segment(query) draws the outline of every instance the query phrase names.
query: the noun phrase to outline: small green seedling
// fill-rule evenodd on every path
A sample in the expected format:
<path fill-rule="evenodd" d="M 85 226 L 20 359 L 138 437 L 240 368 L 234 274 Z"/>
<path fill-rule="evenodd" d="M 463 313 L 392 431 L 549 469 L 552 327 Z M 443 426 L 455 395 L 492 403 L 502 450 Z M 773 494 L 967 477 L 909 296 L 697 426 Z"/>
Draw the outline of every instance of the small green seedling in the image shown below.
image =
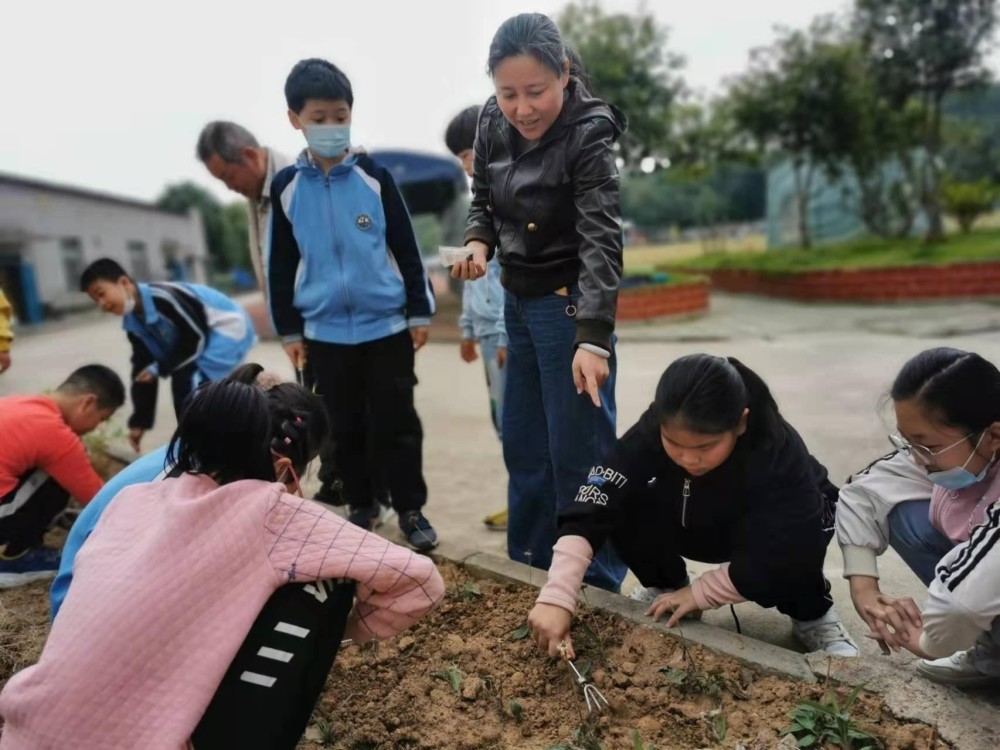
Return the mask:
<path fill-rule="evenodd" d="M 324 720 L 318 720 L 315 725 L 318 731 L 320 743 L 324 746 L 333 746 L 337 740 L 337 736 L 332 722 Z"/>
<path fill-rule="evenodd" d="M 471 582 L 467 582 L 462 587 L 459 593 L 459 598 L 464 602 L 469 602 L 475 599 L 482 597 L 482 591 L 478 584 Z"/>
<path fill-rule="evenodd" d="M 659 671 L 669 683 L 678 687 L 685 693 L 700 693 L 714 698 L 718 698 L 726 684 L 725 678 L 718 672 L 713 671 L 707 675 L 698 671 L 672 668 L 661 668 Z"/>
<path fill-rule="evenodd" d="M 530 626 L 526 623 L 511 632 L 511 641 L 520 641 L 526 639 L 530 634 Z"/>
<path fill-rule="evenodd" d="M 511 700 L 509 704 L 509 710 L 511 715 L 519 725 L 523 720 L 523 707 L 517 701 Z"/>
<path fill-rule="evenodd" d="M 431 673 L 432 677 L 449 683 L 456 693 L 460 692 L 463 681 L 466 675 L 456 667 L 450 667 L 449 669 L 441 671 L 436 671 Z"/>
<path fill-rule="evenodd" d="M 728 720 L 725 714 L 720 712 L 712 719 L 712 727 L 717 741 L 721 743 L 725 741 L 728 731 Z"/>
<path fill-rule="evenodd" d="M 633 750 L 656 750 L 655 746 L 651 743 L 644 743 L 638 730 L 633 730 L 632 734 Z"/>
<path fill-rule="evenodd" d="M 832 690 L 819 702 L 807 700 L 801 701 L 791 713 L 792 723 L 781 731 L 780 736 L 792 734 L 800 748 L 821 748 L 828 744 L 837 746 L 843 750 L 877 750 L 882 747 L 882 742 L 872 735 L 859 729 L 849 714 L 861 693 L 863 686 L 859 686 L 853 689 L 842 705 Z"/>

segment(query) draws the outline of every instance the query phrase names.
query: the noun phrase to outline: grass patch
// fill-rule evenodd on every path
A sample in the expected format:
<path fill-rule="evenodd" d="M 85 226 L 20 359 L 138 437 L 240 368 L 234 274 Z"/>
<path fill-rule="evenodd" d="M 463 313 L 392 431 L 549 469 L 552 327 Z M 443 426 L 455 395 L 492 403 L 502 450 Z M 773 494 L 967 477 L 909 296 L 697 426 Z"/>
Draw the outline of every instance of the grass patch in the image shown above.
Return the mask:
<path fill-rule="evenodd" d="M 868 239 L 810 249 L 780 249 L 759 253 L 715 254 L 678 262 L 671 267 L 697 272 L 722 269 L 754 270 L 781 273 L 790 273 L 837 269 L 887 268 L 911 266 L 942 265 L 961 262 L 1000 261 L 1000 230 L 992 229 L 948 238 L 947 242 L 926 244 L 917 239 L 894 240 Z"/>

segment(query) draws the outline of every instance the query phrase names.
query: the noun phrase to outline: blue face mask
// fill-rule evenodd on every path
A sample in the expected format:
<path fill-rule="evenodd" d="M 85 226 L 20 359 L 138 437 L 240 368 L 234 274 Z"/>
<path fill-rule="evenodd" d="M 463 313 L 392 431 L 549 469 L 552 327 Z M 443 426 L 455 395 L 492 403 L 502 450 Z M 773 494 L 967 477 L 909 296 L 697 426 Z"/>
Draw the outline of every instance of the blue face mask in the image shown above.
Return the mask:
<path fill-rule="evenodd" d="M 983 481 L 995 458 L 995 454 L 978 475 L 974 475 L 965 468 L 977 450 L 986 432 L 984 432 L 963 466 L 935 472 L 928 472 L 928 477 L 932 483 L 946 489 L 954 491 L 968 487 Z"/>
<path fill-rule="evenodd" d="M 331 159 L 339 156 L 350 147 L 350 124 L 331 124 L 329 125 L 307 125 L 305 131 L 305 137 L 310 150 L 319 157 Z"/>

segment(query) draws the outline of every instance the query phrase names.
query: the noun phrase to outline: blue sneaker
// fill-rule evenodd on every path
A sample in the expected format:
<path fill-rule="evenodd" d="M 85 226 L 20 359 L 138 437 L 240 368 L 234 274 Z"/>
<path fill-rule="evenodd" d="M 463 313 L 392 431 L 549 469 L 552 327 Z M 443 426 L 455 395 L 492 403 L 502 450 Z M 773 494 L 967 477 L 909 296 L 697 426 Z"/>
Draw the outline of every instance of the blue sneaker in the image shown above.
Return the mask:
<path fill-rule="evenodd" d="M 8 558 L 0 554 L 0 589 L 20 586 L 39 580 L 54 578 L 59 568 L 61 555 L 60 551 L 47 548 L 32 548 L 14 557 Z"/>
<path fill-rule="evenodd" d="M 419 510 L 404 512 L 399 518 L 399 527 L 405 536 L 409 545 L 416 551 L 427 551 L 434 548 L 438 542 L 436 532 L 428 521 Z"/>

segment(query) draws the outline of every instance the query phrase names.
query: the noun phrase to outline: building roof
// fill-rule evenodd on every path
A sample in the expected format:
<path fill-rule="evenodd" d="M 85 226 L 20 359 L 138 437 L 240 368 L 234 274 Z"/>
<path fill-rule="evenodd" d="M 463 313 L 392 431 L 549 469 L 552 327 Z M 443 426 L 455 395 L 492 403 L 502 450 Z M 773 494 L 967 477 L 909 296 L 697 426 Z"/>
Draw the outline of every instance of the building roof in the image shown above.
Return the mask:
<path fill-rule="evenodd" d="M 166 214 L 173 216 L 184 216 L 185 213 L 159 207 L 154 203 L 74 186 L 50 182 L 34 178 L 26 177 L 0 171 L 0 186 L 8 186 L 24 188 L 114 205 Z"/>

